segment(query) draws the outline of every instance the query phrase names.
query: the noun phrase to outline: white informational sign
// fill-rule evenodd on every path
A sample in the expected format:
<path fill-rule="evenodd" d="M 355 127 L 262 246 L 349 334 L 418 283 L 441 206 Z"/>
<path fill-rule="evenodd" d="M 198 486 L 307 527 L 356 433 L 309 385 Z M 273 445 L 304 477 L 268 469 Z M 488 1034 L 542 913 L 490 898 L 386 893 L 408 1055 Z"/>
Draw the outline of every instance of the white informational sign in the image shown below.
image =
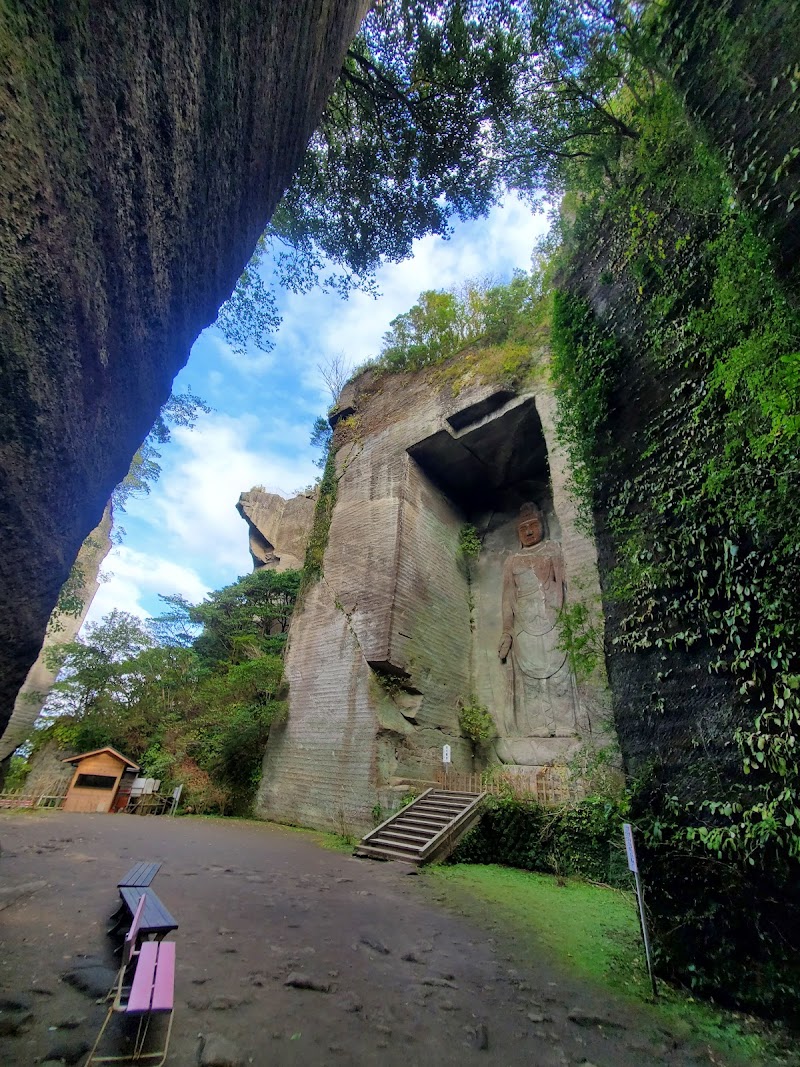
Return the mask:
<path fill-rule="evenodd" d="M 629 870 L 634 874 L 641 929 L 643 940 L 648 971 L 650 978 L 654 997 L 657 997 L 657 988 L 652 963 L 652 959 L 642 886 L 638 866 L 633 836 L 633 829 L 631 824 L 624 823 L 623 830 Z"/>
<path fill-rule="evenodd" d="M 451 747 L 448 743 L 443 746 L 443 753 L 442 760 L 444 764 L 451 764 Z"/>
<path fill-rule="evenodd" d="M 629 870 L 634 873 L 638 873 L 638 867 L 633 838 L 633 833 L 631 824 L 624 823 L 623 830 Z"/>

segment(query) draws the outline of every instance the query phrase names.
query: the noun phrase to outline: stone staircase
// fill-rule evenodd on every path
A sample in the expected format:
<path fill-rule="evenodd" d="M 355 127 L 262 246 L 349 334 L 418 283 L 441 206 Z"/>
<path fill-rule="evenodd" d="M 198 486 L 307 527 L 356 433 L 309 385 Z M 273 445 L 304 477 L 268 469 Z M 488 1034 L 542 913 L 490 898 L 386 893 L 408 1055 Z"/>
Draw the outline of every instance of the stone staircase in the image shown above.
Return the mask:
<path fill-rule="evenodd" d="M 366 835 L 355 851 L 354 855 L 385 860 L 391 859 L 418 864 L 444 859 L 453 850 L 460 839 L 478 820 L 485 793 L 455 792 L 432 788 Z"/>

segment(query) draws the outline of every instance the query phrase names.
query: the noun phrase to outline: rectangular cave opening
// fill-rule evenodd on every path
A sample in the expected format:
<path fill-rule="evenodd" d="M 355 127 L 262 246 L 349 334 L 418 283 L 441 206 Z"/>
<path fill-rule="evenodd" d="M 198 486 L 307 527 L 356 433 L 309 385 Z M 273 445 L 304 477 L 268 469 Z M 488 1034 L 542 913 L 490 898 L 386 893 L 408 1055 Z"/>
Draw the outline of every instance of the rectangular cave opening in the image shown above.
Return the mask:
<path fill-rule="evenodd" d="M 533 396 L 518 398 L 516 403 L 507 403 L 493 415 L 490 405 L 471 405 L 448 419 L 451 426 L 462 427 L 456 435 L 445 428 L 408 448 L 408 452 L 429 479 L 482 534 L 486 534 L 516 515 L 524 502 L 535 501 L 545 514 L 548 527 L 558 527 L 553 511 L 548 456 L 541 422 Z M 469 421 L 477 421 L 474 429 L 467 428 Z M 558 534 L 558 529 L 549 529 L 550 537 Z"/>

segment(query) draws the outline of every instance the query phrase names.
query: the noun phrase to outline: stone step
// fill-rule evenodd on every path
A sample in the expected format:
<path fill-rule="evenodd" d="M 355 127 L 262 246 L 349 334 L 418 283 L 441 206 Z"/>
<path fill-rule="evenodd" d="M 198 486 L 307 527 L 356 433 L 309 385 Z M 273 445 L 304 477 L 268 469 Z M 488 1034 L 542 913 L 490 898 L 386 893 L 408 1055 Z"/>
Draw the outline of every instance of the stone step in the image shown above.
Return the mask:
<path fill-rule="evenodd" d="M 394 830 L 386 830 L 370 840 L 370 843 L 379 845 L 384 844 L 405 848 L 416 851 L 422 851 L 425 847 L 431 838 L 429 837 L 421 838 L 412 838 L 405 834 Z"/>
<path fill-rule="evenodd" d="M 400 852 L 390 848 L 361 844 L 355 851 L 356 856 L 389 860 L 397 860 L 413 864 L 419 864 L 419 857 L 409 853 Z"/>
<path fill-rule="evenodd" d="M 399 825 L 424 831 L 433 831 L 437 832 L 449 823 L 452 820 L 446 819 L 425 819 L 421 817 L 415 819 L 407 818 L 400 820 L 392 825 Z"/>
<path fill-rule="evenodd" d="M 437 790 L 429 792 L 400 811 L 380 827 L 367 835 L 354 854 L 360 856 L 387 859 L 398 859 L 408 862 L 421 863 L 447 854 L 479 816 L 479 806 L 475 802 L 481 800 L 481 794 L 454 794 Z"/>
<path fill-rule="evenodd" d="M 393 822 L 386 827 L 381 833 L 388 831 L 400 833 L 414 840 L 428 840 L 440 831 L 438 826 L 421 826 L 409 825 L 406 823 Z"/>
<path fill-rule="evenodd" d="M 450 818 L 455 817 L 467 808 L 468 805 L 460 806 L 426 805 L 414 810 L 416 814 L 426 814 L 446 816 Z"/>
<path fill-rule="evenodd" d="M 405 817 L 418 818 L 423 817 L 427 819 L 431 818 L 440 819 L 447 819 L 451 818 L 450 809 L 446 811 L 436 808 L 427 808 L 421 807 L 399 813 L 398 818 Z"/>

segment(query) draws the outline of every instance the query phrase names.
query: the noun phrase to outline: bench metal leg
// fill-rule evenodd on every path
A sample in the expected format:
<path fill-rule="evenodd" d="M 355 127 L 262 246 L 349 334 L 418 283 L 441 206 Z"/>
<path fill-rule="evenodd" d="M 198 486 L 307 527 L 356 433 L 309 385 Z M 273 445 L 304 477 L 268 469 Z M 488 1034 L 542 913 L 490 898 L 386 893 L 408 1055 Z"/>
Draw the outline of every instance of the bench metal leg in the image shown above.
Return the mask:
<path fill-rule="evenodd" d="M 153 1015 L 151 1014 L 143 1015 L 139 1021 L 133 1051 L 127 1054 L 117 1055 L 97 1055 L 97 1051 L 110 1020 L 115 1013 L 113 1005 L 109 1010 L 93 1047 L 86 1062 L 85 1067 L 91 1067 L 95 1064 L 116 1063 L 138 1064 L 145 1063 L 150 1067 L 162 1067 L 167 1057 L 171 1036 L 174 1014 L 174 1010 L 170 1011 L 163 1047 L 146 1053 L 144 1049 Z"/>
<path fill-rule="evenodd" d="M 125 921 L 125 917 L 127 910 L 124 901 L 120 901 L 119 905 L 115 912 L 109 917 L 110 926 L 107 931 L 108 936 L 118 936 L 124 925 Z"/>

